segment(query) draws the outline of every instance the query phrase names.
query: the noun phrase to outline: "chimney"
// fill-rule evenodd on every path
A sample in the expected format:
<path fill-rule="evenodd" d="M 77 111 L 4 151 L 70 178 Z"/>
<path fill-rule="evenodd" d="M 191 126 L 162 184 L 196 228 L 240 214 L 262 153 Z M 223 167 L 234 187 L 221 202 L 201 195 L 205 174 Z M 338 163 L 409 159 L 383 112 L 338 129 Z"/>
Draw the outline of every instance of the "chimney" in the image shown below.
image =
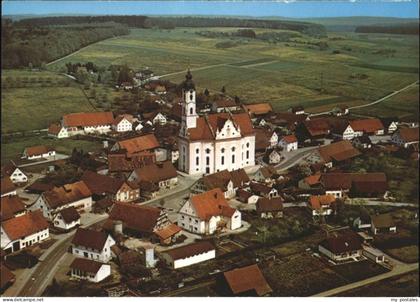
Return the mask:
<path fill-rule="evenodd" d="M 115 234 L 123 234 L 123 225 L 122 221 L 118 220 L 115 220 L 113 223 L 113 227 Z"/>

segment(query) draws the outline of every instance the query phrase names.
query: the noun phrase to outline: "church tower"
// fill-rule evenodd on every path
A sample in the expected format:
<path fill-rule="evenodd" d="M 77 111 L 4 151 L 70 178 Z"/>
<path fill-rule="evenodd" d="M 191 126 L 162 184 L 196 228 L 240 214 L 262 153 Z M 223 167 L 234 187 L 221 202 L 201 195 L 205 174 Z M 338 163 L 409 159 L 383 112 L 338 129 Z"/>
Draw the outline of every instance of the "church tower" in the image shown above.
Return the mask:
<path fill-rule="evenodd" d="M 182 88 L 182 123 L 181 130 L 185 135 L 188 129 L 192 128 L 196 128 L 197 120 L 198 116 L 196 112 L 196 96 L 195 85 L 192 80 L 192 76 L 189 68 L 186 75 L 186 79 L 183 83 Z"/>

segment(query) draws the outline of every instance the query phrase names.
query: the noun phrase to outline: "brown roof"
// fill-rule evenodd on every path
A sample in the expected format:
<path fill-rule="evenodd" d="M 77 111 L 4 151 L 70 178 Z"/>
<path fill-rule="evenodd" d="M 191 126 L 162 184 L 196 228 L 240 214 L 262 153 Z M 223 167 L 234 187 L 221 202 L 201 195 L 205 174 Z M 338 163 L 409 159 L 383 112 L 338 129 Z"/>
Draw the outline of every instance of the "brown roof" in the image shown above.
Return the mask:
<path fill-rule="evenodd" d="M 14 282 L 15 280 L 15 275 L 10 271 L 8 267 L 7 267 L 2 263 L 1 262 L 0 270 L 1 274 L 0 283 L 0 288 L 3 289 L 9 284 Z"/>
<path fill-rule="evenodd" d="M 54 188 L 54 185 L 51 183 L 44 183 L 40 180 L 42 179 L 38 179 L 29 186 L 24 189 L 27 191 L 31 191 L 35 192 L 40 193 L 50 190 Z"/>
<path fill-rule="evenodd" d="M 165 251 L 164 253 L 169 255 L 173 260 L 183 259 L 189 257 L 190 257 L 211 251 L 211 250 L 215 250 L 215 247 L 210 242 L 206 241 L 202 241 L 194 243 L 187 245 L 186 245 L 173 249 Z"/>
<path fill-rule="evenodd" d="M 361 242 L 362 244 L 361 238 L 355 233 L 350 231 L 343 234 L 337 235 L 339 236 L 334 236 L 327 238 L 319 244 L 333 253 L 336 254 L 353 251 L 362 249 Z"/>
<path fill-rule="evenodd" d="M 10 196 L 9 194 L 9 196 L 1 197 L 1 204 L 0 209 L 1 213 L 0 217 L 1 221 L 6 220 L 12 218 L 17 214 L 25 211 L 25 206 L 23 202 L 19 196 L 15 195 Z"/>
<path fill-rule="evenodd" d="M 385 174 L 381 172 L 375 173 L 330 173 L 322 174 L 320 180 L 325 189 L 333 190 L 336 189 L 350 189 L 354 182 L 361 184 L 362 183 L 369 183 L 369 185 L 377 186 L 381 183 L 386 183 L 387 179 Z"/>
<path fill-rule="evenodd" d="M 311 175 L 305 178 L 304 180 L 307 184 L 311 186 L 314 185 L 318 184 L 320 180 L 321 175 L 320 173 L 316 173 L 318 174 Z"/>
<path fill-rule="evenodd" d="M 72 206 L 61 210 L 59 213 L 60 213 L 65 223 L 67 223 L 67 224 L 77 220 L 80 219 L 80 216 L 76 209 Z"/>
<path fill-rule="evenodd" d="M 152 133 L 128 139 L 117 142 L 117 145 L 118 143 L 120 149 L 124 149 L 128 154 L 138 153 L 143 151 L 155 149 L 155 148 L 159 147 L 159 143 L 154 134 Z"/>
<path fill-rule="evenodd" d="M 88 170 L 82 175 L 81 179 L 86 185 L 93 194 L 101 195 L 105 193 L 108 194 L 116 194 L 123 184 L 124 180 L 117 179 L 106 175 L 102 175 Z"/>
<path fill-rule="evenodd" d="M 308 121 L 304 121 L 303 123 L 307 130 L 309 134 L 313 137 L 318 136 L 325 135 L 329 134 L 330 130 L 330 126 L 327 120 L 323 118 L 319 118 L 317 119 L 310 120 Z"/>
<path fill-rule="evenodd" d="M 13 173 L 17 168 L 17 166 L 11 161 L 10 160 L 7 164 L 2 167 L 1 171 L 2 173 L 2 177 L 5 176 L 11 176 Z"/>
<path fill-rule="evenodd" d="M 53 123 L 49 126 L 48 131 L 49 134 L 58 135 L 60 131 L 62 128 L 61 124 L 59 123 Z"/>
<path fill-rule="evenodd" d="M 297 139 L 295 135 L 290 135 L 282 137 L 283 138 L 280 140 L 284 140 L 287 144 L 288 142 L 288 144 L 297 142 Z"/>
<path fill-rule="evenodd" d="M 146 151 L 142 151 L 142 152 L 131 154 L 122 153 L 108 154 L 108 166 L 109 172 L 127 172 L 132 171 L 135 169 L 154 162 L 156 161 L 156 156 L 154 152 Z"/>
<path fill-rule="evenodd" d="M 272 166 L 268 165 L 266 166 L 261 167 L 259 171 L 261 172 L 262 176 L 266 178 L 270 178 L 274 175 L 278 174 L 277 170 Z"/>
<path fill-rule="evenodd" d="M 253 135 L 254 131 L 253 126 L 248 114 L 244 113 L 233 114 L 227 113 L 217 113 L 202 117 L 198 117 L 196 123 L 196 127 L 188 129 L 188 137 L 191 141 L 200 140 L 214 140 L 217 130 L 222 128 L 224 124 L 228 119 L 232 120 L 235 126 L 240 128 L 241 134 L 243 136 Z"/>
<path fill-rule="evenodd" d="M 212 216 L 225 215 L 229 217 L 233 214 L 235 210 L 230 207 L 227 202 L 223 193 L 220 188 L 216 188 L 209 191 L 199 194 L 195 195 L 191 197 L 191 203 L 196 212 L 197 216 L 204 220 L 209 220 Z"/>
<path fill-rule="evenodd" d="M 306 120 L 307 116 L 307 114 L 301 114 L 297 115 L 293 113 L 289 112 L 276 112 L 276 113 L 272 115 L 270 119 L 271 123 L 278 125 L 286 125 L 291 126 L 297 124 L 298 122 L 302 122 Z"/>
<path fill-rule="evenodd" d="M 273 212 L 282 211 L 283 207 L 283 198 L 279 197 L 270 199 L 266 198 L 259 198 L 256 205 L 256 209 L 258 213 L 265 212 Z"/>
<path fill-rule="evenodd" d="M 249 178 L 244 169 L 239 169 L 232 171 L 224 170 L 211 174 L 204 176 L 202 180 L 207 190 L 210 190 L 215 188 L 219 188 L 226 192 L 227 188 L 227 185 L 231 180 L 235 189 L 250 181 Z"/>
<path fill-rule="evenodd" d="M 163 240 L 167 239 L 174 235 L 178 233 L 182 230 L 179 226 L 173 223 L 171 223 L 171 224 L 162 229 L 154 231 L 156 232 L 153 232 Z"/>
<path fill-rule="evenodd" d="M 54 208 L 80 200 L 84 198 L 92 197 L 92 193 L 87 186 L 83 181 L 79 181 L 71 184 L 66 184 L 60 187 L 55 187 L 52 189 L 43 193 L 44 198 L 50 207 L 54 209 Z"/>
<path fill-rule="evenodd" d="M 263 194 L 267 194 L 272 191 L 273 188 L 261 183 L 257 182 L 251 182 L 250 185 L 251 191 L 255 192 L 254 193 L 258 194 L 262 193 Z"/>
<path fill-rule="evenodd" d="M 114 220 L 119 220 L 123 222 L 124 227 L 140 232 L 147 232 L 151 233 L 155 227 L 160 216 L 162 211 L 160 209 L 153 207 L 119 202 L 115 202 L 109 214 L 109 219 Z"/>
<path fill-rule="evenodd" d="M 80 246 L 88 248 L 91 248 L 98 251 L 102 251 L 104 247 L 109 235 L 104 232 L 81 228 L 78 228 L 75 235 L 74 236 L 71 243 L 76 246 Z"/>
<path fill-rule="evenodd" d="M 136 169 L 135 172 L 138 178 L 138 181 L 144 181 L 153 183 L 157 183 L 160 181 L 166 180 L 177 177 L 177 172 L 171 161 L 164 161 L 166 162 L 153 163 Z"/>
<path fill-rule="evenodd" d="M 361 131 L 369 133 L 373 133 L 376 131 L 385 129 L 382 123 L 379 119 L 362 119 L 360 120 L 354 120 L 349 122 L 351 127 L 355 131 Z"/>
<path fill-rule="evenodd" d="M 311 205 L 312 209 L 320 209 L 322 205 L 331 205 L 336 200 L 335 196 L 331 195 L 312 195 L 314 196 L 310 196 L 309 201 Z"/>
<path fill-rule="evenodd" d="M 113 112 L 91 112 L 87 113 L 81 112 L 83 113 L 74 113 L 68 114 L 63 116 L 63 125 L 66 127 L 84 127 L 89 126 L 106 125 L 110 125 L 114 122 Z"/>
<path fill-rule="evenodd" d="M 16 190 L 16 187 L 10 179 L 9 177 L 3 177 L 1 180 L 1 193 L 2 195 Z"/>
<path fill-rule="evenodd" d="M 48 228 L 49 225 L 47 221 L 40 210 L 36 210 L 38 211 L 29 212 L 24 215 L 12 218 L 1 223 L 2 227 L 11 241 L 15 240 L 38 232 Z"/>
<path fill-rule="evenodd" d="M 70 268 L 75 269 L 77 269 L 83 272 L 91 273 L 96 274 L 104 264 L 103 263 L 88 259 L 84 258 L 75 258 L 71 264 L 70 263 Z"/>
<path fill-rule="evenodd" d="M 224 276 L 233 294 L 238 294 L 254 290 L 258 296 L 262 296 L 272 292 L 272 290 L 262 273 L 257 264 L 235 269 L 230 271 L 224 272 Z"/>
<path fill-rule="evenodd" d="M 385 214 L 375 215 L 371 216 L 371 221 L 373 225 L 377 228 L 386 228 L 395 227 L 396 225 L 392 217 L 389 213 L 387 213 Z"/>
<path fill-rule="evenodd" d="M 236 192 L 237 195 L 239 200 L 247 201 L 246 200 L 253 195 L 252 193 L 246 190 L 242 189 L 238 189 Z"/>
<path fill-rule="evenodd" d="M 35 146 L 29 147 L 25 149 L 27 156 L 33 156 L 45 154 L 51 151 L 55 151 L 54 150 L 53 148 L 49 146 L 39 145 L 40 146 Z"/>
<path fill-rule="evenodd" d="M 320 147 L 318 150 L 321 156 L 325 162 L 330 162 L 333 160 L 340 161 L 352 158 L 361 154 L 360 153 L 357 149 L 355 149 L 349 140 L 345 140 L 337 142 L 331 144 Z"/>
<path fill-rule="evenodd" d="M 267 149 L 270 145 L 271 131 L 267 131 L 266 129 L 258 128 L 256 128 L 255 131 L 256 136 L 255 137 L 255 150 L 262 150 Z"/>
<path fill-rule="evenodd" d="M 257 103 L 255 104 L 248 104 L 244 105 L 245 110 L 250 113 L 256 115 L 261 115 L 269 113 L 273 111 L 272 107 L 270 103 Z"/>
<path fill-rule="evenodd" d="M 406 142 L 414 142 L 419 141 L 419 129 L 418 127 L 416 128 L 400 128 L 399 131 L 400 138 Z"/>

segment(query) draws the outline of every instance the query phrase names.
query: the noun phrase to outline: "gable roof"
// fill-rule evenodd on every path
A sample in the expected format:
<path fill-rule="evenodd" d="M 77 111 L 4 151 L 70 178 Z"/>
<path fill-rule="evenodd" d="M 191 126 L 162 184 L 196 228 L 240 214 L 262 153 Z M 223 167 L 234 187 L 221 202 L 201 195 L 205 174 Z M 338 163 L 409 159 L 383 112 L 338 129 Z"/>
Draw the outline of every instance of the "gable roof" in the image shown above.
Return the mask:
<path fill-rule="evenodd" d="M 274 188 L 271 187 L 261 183 L 257 182 L 252 182 L 251 181 L 250 186 L 251 191 L 257 194 L 267 194 L 271 192 Z"/>
<path fill-rule="evenodd" d="M 6 165 L 3 166 L 1 170 L 2 174 L 2 176 L 11 176 L 15 171 L 15 170 L 19 168 L 15 165 L 13 161 L 9 161 Z M 22 173 L 24 172 L 19 169 Z"/>
<path fill-rule="evenodd" d="M 192 196 L 190 200 L 191 204 L 195 211 L 198 217 L 203 220 L 208 220 L 213 216 L 217 216 L 221 215 L 230 217 L 235 211 L 228 204 L 223 193 L 220 188 L 216 188 L 209 191 L 199 194 Z"/>
<path fill-rule="evenodd" d="M 406 142 L 414 142 L 419 141 L 419 129 L 418 127 L 416 128 L 400 128 L 398 133 L 399 133 L 400 138 Z"/>
<path fill-rule="evenodd" d="M 48 129 L 48 132 L 49 134 L 58 135 L 62 128 L 63 128 L 60 123 L 54 123 L 50 124 L 50 125 Z"/>
<path fill-rule="evenodd" d="M 40 210 L 36 210 L 38 211 L 29 212 L 24 215 L 12 218 L 2 222 L 1 224 L 3 229 L 6 233 L 10 240 L 15 240 L 38 232 L 48 228 L 50 226 Z"/>
<path fill-rule="evenodd" d="M 9 194 L 9 196 L 1 197 L 0 216 L 1 221 L 9 219 L 14 217 L 15 214 L 25 211 L 25 205 L 19 196 L 15 195 L 10 196 Z"/>
<path fill-rule="evenodd" d="M 7 285 L 8 284 L 14 282 L 15 278 L 15 275 L 10 271 L 8 267 L 6 267 L 2 262 L 0 265 L 0 274 L 1 272 L 0 279 L 0 289 L 4 289 Z"/>
<path fill-rule="evenodd" d="M 316 174 L 308 176 L 303 180 L 310 186 L 312 186 L 320 183 L 320 179 L 321 175 L 320 173 L 316 173 Z"/>
<path fill-rule="evenodd" d="M 245 110 L 251 114 L 257 115 L 261 115 L 269 113 L 273 111 L 272 107 L 270 103 L 256 103 L 254 104 L 248 104 L 244 105 Z"/>
<path fill-rule="evenodd" d="M 166 180 L 177 177 L 177 172 L 171 161 L 163 161 L 165 162 L 152 163 L 136 169 L 135 172 L 138 178 L 138 182 L 147 181 L 145 182 L 157 183 L 160 181 Z"/>
<path fill-rule="evenodd" d="M 386 228 L 395 227 L 396 225 L 392 217 L 389 213 L 387 213 L 385 214 L 375 215 L 371 216 L 371 221 L 373 225 L 377 228 Z"/>
<path fill-rule="evenodd" d="M 100 174 L 87 170 L 82 175 L 81 179 L 86 185 L 93 194 L 101 195 L 105 193 L 112 194 L 116 194 L 123 184 L 124 180 L 117 179 L 109 176 Z"/>
<path fill-rule="evenodd" d="M 157 230 L 154 232 L 157 236 L 163 240 L 165 240 L 178 233 L 183 230 L 179 226 L 173 223 L 172 223 L 167 226 L 166 227 L 159 230 Z"/>
<path fill-rule="evenodd" d="M 71 242 L 72 244 L 76 246 L 80 246 L 88 248 L 91 248 L 98 251 L 102 251 L 104 247 L 109 235 L 104 232 L 97 231 L 89 229 L 82 228 L 78 228 Z"/>
<path fill-rule="evenodd" d="M 186 245 L 176 248 L 168 250 L 167 250 L 163 253 L 167 254 L 174 260 L 182 259 L 205 253 L 216 249 L 215 248 L 210 242 L 206 241 L 200 241 L 198 242 Z"/>
<path fill-rule="evenodd" d="M 6 194 L 16 190 L 16 187 L 10 179 L 9 177 L 2 177 L 1 180 L 1 195 Z"/>
<path fill-rule="evenodd" d="M 325 118 L 319 118 L 307 121 L 303 121 L 303 125 L 304 125 L 308 132 L 312 137 L 329 134 L 330 130 L 330 126 L 328 122 Z"/>
<path fill-rule="evenodd" d="M 124 227 L 140 232 L 152 232 L 154 228 L 157 224 L 158 219 L 161 215 L 161 210 L 157 208 L 153 207 L 134 204 L 129 203 L 115 202 L 111 209 L 109 215 L 109 219 L 114 220 L 119 220 L 123 222 Z"/>
<path fill-rule="evenodd" d="M 351 189 L 354 182 L 359 184 L 359 186 L 364 183 L 366 183 L 370 186 L 374 187 L 380 185 L 380 183 L 387 183 L 387 179 L 385 173 L 379 172 L 373 173 L 326 173 L 321 175 L 320 181 L 325 189 L 329 190 L 340 189 Z"/>
<path fill-rule="evenodd" d="M 104 263 L 99 262 L 92 260 L 84 258 L 75 258 L 71 264 L 70 263 L 70 268 L 79 270 L 83 272 L 91 273 L 96 274 L 100 269 Z"/>
<path fill-rule="evenodd" d="M 133 153 L 138 153 L 143 151 L 150 150 L 154 149 L 160 146 L 158 141 L 153 133 L 149 133 L 151 134 L 148 134 L 120 141 L 116 143 L 119 147 L 120 149 L 124 149 L 128 153 L 132 154 Z"/>
<path fill-rule="evenodd" d="M 55 187 L 48 191 L 43 192 L 42 194 L 45 200 L 49 206 L 53 209 L 63 205 L 67 204 L 86 198 L 91 197 L 92 193 L 87 186 L 83 181 L 79 181 L 74 183 L 64 185 L 60 187 Z"/>
<path fill-rule="evenodd" d="M 311 205 L 312 209 L 319 209 L 324 205 L 331 205 L 336 200 L 335 196 L 331 195 L 327 194 L 329 195 L 314 195 L 310 196 L 309 201 Z"/>
<path fill-rule="evenodd" d="M 259 198 L 256 205 L 256 210 L 258 213 L 265 212 L 271 212 L 282 211 L 283 207 L 283 198 L 279 197 L 270 199 L 266 198 Z"/>
<path fill-rule="evenodd" d="M 113 112 L 92 112 L 86 113 L 82 112 L 80 113 L 74 113 L 68 114 L 63 116 L 63 125 L 66 127 L 84 127 L 91 126 L 106 125 L 110 125 L 114 122 Z"/>
<path fill-rule="evenodd" d="M 59 212 L 61 215 L 65 223 L 69 224 L 70 223 L 76 221 L 81 218 L 80 214 L 78 213 L 76 209 L 72 206 L 73 207 L 68 207 L 64 209 L 63 209 Z"/>
<path fill-rule="evenodd" d="M 380 119 L 362 119 L 360 120 L 354 120 L 349 122 L 351 127 L 355 131 L 360 131 L 369 133 L 373 133 L 376 131 L 385 129 Z"/>
<path fill-rule="evenodd" d="M 282 140 L 289 144 L 292 143 L 298 142 L 297 141 L 297 139 L 295 135 L 287 135 L 289 136 L 285 136 L 280 139 Z"/>
<path fill-rule="evenodd" d="M 210 190 L 215 188 L 219 188 L 226 192 L 227 188 L 227 185 L 231 180 L 234 188 L 240 187 L 245 183 L 249 182 L 250 180 L 244 169 L 240 169 L 231 171 L 225 170 L 220 171 L 212 174 L 206 175 L 202 178 L 203 183 L 207 189 Z"/>
<path fill-rule="evenodd" d="M 278 173 L 276 169 L 272 166 L 268 165 L 266 166 L 264 166 L 259 169 L 260 172 L 264 178 L 270 178 L 274 175 L 277 175 Z"/>
<path fill-rule="evenodd" d="M 233 294 L 238 294 L 252 290 L 255 290 L 258 296 L 262 296 L 272 292 L 272 290 L 262 273 L 257 264 L 252 265 L 228 271 L 223 273 L 225 279 Z"/>
<path fill-rule="evenodd" d="M 346 140 L 342 140 L 344 141 L 335 142 L 328 145 L 322 146 L 318 149 L 320 155 L 325 162 L 330 162 L 333 160 L 340 161 L 352 158 L 357 156 L 361 154 L 358 150 L 354 148 L 350 141 Z"/>
<path fill-rule="evenodd" d="M 362 242 L 360 237 L 354 232 L 349 231 L 342 234 L 326 238 L 325 240 L 320 243 L 320 245 L 335 254 L 353 251 L 362 249 Z"/>
<path fill-rule="evenodd" d="M 27 156 L 33 156 L 42 155 L 54 150 L 53 148 L 49 146 L 39 145 L 37 146 L 27 147 L 25 150 Z"/>
<path fill-rule="evenodd" d="M 112 153 L 108 154 L 108 166 L 109 172 L 130 172 L 137 168 L 141 167 L 148 164 L 155 162 L 156 158 L 155 152 L 146 151 L 142 151 L 134 154 L 118 153 Z"/>
<path fill-rule="evenodd" d="M 124 120 L 128 121 L 131 124 L 133 124 L 132 117 L 131 115 L 131 118 L 126 115 L 120 115 L 118 116 L 117 116 L 113 122 L 113 125 L 118 126 L 118 124 Z"/>

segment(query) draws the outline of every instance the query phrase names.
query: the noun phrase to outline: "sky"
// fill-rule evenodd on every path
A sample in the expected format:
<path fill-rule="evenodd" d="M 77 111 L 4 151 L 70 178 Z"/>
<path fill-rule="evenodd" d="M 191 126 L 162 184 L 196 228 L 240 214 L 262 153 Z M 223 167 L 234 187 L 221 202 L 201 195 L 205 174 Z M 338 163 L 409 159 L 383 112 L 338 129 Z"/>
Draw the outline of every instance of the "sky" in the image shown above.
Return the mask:
<path fill-rule="evenodd" d="M 293 18 L 332 17 L 355 16 L 376 16 L 410 18 L 419 18 L 419 0 L 400 0 L 376 1 L 372 0 L 326 1 L 289 1 L 284 1 L 2 1 L 2 15 L 49 14 L 59 14 L 122 15 L 231 15 L 261 17 L 266 16 L 275 16 Z"/>

